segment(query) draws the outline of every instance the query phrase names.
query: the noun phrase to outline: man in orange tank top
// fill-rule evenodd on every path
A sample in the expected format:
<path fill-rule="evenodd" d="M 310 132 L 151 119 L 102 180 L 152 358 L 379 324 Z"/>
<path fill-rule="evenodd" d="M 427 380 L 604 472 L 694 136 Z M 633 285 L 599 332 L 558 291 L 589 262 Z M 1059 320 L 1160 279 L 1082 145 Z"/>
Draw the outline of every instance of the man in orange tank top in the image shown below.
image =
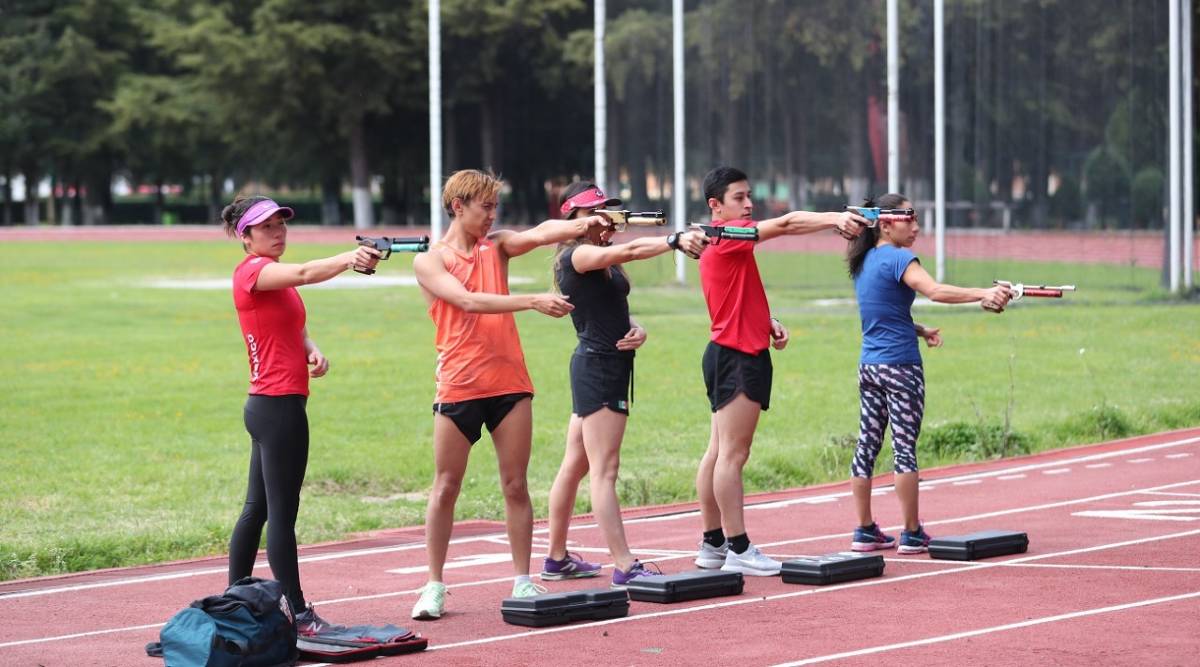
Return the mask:
<path fill-rule="evenodd" d="M 605 236 L 611 233 L 608 221 L 599 215 L 570 220 L 549 220 L 527 231 L 489 230 L 496 218 L 501 181 L 488 173 L 466 169 L 450 176 L 441 195 L 451 223 L 443 239 L 414 260 L 414 270 L 436 328 L 437 361 L 434 430 L 435 479 L 427 504 L 426 527 L 429 579 L 412 611 L 413 619 L 430 620 L 440 618 L 444 609 L 443 571 L 452 530 L 455 507 L 472 445 L 479 440 L 486 424 L 497 453 L 501 485 L 505 500 L 506 527 L 516 576 L 512 596 L 525 598 L 540 592 L 529 578 L 533 515 L 526 480 L 532 438 L 531 385 L 512 312 L 534 310 L 558 318 L 573 310 L 567 299 L 555 294 L 509 295 L 508 290 L 508 260 L 542 246 L 582 237 L 591 227 L 605 227 Z"/>

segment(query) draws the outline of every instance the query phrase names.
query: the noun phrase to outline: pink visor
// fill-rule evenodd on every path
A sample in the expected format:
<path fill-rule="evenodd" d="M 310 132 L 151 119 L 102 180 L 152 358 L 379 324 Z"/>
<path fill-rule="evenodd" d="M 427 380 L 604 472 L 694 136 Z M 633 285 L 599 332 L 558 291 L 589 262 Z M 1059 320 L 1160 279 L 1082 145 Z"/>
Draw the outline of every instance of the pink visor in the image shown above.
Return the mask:
<path fill-rule="evenodd" d="M 615 205 L 621 205 L 621 200 L 617 198 L 609 198 L 597 187 L 592 187 L 573 196 L 564 202 L 560 208 L 560 211 L 564 216 L 577 209 L 583 209 L 598 208 L 602 206 Z"/>
<path fill-rule="evenodd" d="M 294 215 L 293 209 L 279 206 L 276 202 L 270 199 L 265 199 L 255 203 L 242 214 L 237 224 L 237 235 L 244 235 L 246 229 L 252 226 L 260 224 L 268 220 L 276 213 L 281 213 L 285 221 L 291 219 Z"/>

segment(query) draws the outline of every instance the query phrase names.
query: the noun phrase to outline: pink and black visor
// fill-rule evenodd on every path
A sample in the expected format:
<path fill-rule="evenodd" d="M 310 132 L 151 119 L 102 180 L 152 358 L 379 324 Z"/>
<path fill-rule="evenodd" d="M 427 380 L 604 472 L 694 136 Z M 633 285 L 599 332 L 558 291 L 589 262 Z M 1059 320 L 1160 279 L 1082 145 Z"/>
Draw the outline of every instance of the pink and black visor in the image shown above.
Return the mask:
<path fill-rule="evenodd" d="M 576 194 L 565 201 L 560 208 L 560 212 L 564 215 L 570 214 L 573 210 L 598 208 L 602 206 L 620 205 L 622 201 L 618 198 L 609 198 L 597 187 L 592 187 Z"/>
<path fill-rule="evenodd" d="M 294 212 L 292 208 L 280 206 L 274 201 L 270 199 L 263 199 L 250 206 L 239 219 L 236 227 L 238 235 L 244 235 L 246 229 L 267 221 L 276 213 L 281 213 L 285 221 L 294 217 Z"/>

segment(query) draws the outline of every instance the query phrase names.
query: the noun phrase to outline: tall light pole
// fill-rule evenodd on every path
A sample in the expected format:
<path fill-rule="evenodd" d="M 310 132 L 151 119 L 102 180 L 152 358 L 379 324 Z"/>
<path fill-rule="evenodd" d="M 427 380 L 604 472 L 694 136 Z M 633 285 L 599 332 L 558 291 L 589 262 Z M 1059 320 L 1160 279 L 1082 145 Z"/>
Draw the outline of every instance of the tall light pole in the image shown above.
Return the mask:
<path fill-rule="evenodd" d="M 606 143 L 607 145 L 605 58 L 604 44 L 605 34 L 606 4 L 605 0 L 595 0 L 593 20 L 593 72 L 594 126 L 594 181 L 599 188 L 609 194 L 606 181 L 607 171 L 607 164 Z"/>
<path fill-rule="evenodd" d="M 676 233 L 684 231 L 686 223 L 687 194 L 685 142 L 684 47 L 684 13 L 683 0 L 673 0 L 672 5 L 673 90 L 674 173 L 672 188 L 672 216 Z M 675 252 L 676 279 L 679 284 L 686 284 L 686 260 L 681 252 Z"/>
<path fill-rule="evenodd" d="M 442 133 L 440 33 L 440 0 L 428 0 L 429 103 L 430 189 L 430 221 L 432 238 L 435 242 L 442 237 L 443 212 L 441 205 L 442 173 Z"/>

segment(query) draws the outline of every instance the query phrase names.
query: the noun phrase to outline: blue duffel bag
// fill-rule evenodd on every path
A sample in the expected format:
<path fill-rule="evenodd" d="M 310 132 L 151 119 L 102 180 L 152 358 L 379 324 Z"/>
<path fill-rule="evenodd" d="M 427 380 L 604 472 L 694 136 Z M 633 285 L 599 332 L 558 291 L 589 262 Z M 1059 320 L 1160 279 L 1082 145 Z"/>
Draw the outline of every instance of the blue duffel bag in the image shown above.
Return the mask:
<path fill-rule="evenodd" d="M 222 594 L 197 600 L 171 618 L 160 631 L 160 641 L 146 645 L 147 655 L 164 658 L 166 667 L 274 667 L 294 664 L 298 657 L 296 645 L 297 636 L 293 613 L 279 582 L 249 577 L 237 581 Z"/>

